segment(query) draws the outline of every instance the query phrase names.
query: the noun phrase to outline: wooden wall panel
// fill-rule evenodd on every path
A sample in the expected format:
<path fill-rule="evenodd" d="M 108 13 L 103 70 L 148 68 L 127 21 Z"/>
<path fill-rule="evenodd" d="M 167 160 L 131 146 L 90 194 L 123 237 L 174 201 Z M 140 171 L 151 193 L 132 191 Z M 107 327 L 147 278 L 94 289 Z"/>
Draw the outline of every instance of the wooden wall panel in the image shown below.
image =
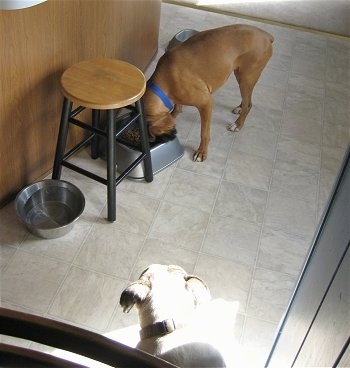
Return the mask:
<path fill-rule="evenodd" d="M 0 205 L 7 202 L 17 192 L 26 185 L 42 177 L 52 169 L 61 109 L 62 97 L 59 87 L 60 76 L 67 67 L 79 61 L 97 57 L 109 57 L 127 61 L 144 70 L 150 62 L 157 50 L 158 42 L 160 11 L 160 0 L 49 0 L 44 3 L 27 9 L 7 11 L 0 10 L 0 42 L 1 46 L 0 69 L 1 90 L 0 103 Z M 71 145 L 78 139 L 80 132 L 76 131 L 70 134 Z"/>

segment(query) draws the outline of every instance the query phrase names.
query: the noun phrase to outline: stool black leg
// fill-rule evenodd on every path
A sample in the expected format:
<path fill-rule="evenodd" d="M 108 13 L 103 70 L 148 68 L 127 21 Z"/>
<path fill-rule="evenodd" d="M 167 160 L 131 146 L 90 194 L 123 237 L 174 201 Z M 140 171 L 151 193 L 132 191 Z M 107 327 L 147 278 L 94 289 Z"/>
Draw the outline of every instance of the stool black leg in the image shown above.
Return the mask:
<path fill-rule="evenodd" d="M 139 99 L 135 104 L 137 109 L 140 114 L 139 123 L 140 136 L 142 152 L 144 152 L 146 155 L 143 161 L 144 165 L 144 173 L 145 179 L 148 183 L 153 181 L 153 173 L 151 157 L 149 141 L 147 128 L 146 127 L 146 122 L 144 118 L 143 104 L 142 99 Z"/>
<path fill-rule="evenodd" d="M 114 110 L 107 110 L 107 199 L 108 215 L 107 217 L 109 221 L 116 221 L 116 125 L 114 121 Z"/>
<path fill-rule="evenodd" d="M 72 106 L 72 102 L 65 98 L 64 99 L 62 110 L 58 137 L 57 141 L 56 150 L 53 168 L 52 179 L 60 179 L 61 175 L 62 168 L 61 164 L 65 151 L 68 132 L 69 124 L 69 117 L 71 112 Z"/>
<path fill-rule="evenodd" d="M 98 134 L 95 133 L 94 137 L 92 138 L 91 145 L 91 158 L 93 159 L 97 159 L 99 156 L 99 138 Z M 93 128 L 97 128 L 99 127 L 100 115 L 100 110 L 93 109 L 92 112 L 92 126 Z"/>

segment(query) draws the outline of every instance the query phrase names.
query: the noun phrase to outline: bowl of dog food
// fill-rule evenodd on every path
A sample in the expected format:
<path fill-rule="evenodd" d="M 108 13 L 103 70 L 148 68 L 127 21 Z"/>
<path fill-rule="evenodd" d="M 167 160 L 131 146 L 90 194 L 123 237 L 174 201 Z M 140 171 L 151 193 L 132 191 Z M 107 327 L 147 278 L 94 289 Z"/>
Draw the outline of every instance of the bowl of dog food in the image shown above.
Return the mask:
<path fill-rule="evenodd" d="M 140 134 L 138 126 L 136 122 L 129 124 L 130 117 L 130 113 L 126 113 L 121 118 L 117 120 L 117 128 L 123 131 L 116 137 L 116 157 L 117 171 L 122 174 L 140 155 L 142 151 Z M 182 157 L 184 153 L 184 149 L 175 135 L 175 138 L 170 140 L 164 141 L 162 137 L 157 137 L 154 142 L 150 142 L 150 149 L 153 174 L 155 175 L 170 166 Z M 127 175 L 128 179 L 143 180 L 144 178 L 144 165 L 142 161 Z M 99 139 L 99 156 L 104 160 L 106 160 L 106 142 L 105 138 Z"/>
<path fill-rule="evenodd" d="M 182 157 L 184 153 L 184 149 L 177 137 L 173 139 L 165 142 L 160 139 L 156 139 L 156 141 L 150 143 L 150 148 L 153 174 L 156 174 L 170 166 Z M 117 171 L 121 173 L 122 172 L 129 167 L 129 165 L 135 161 L 141 152 L 139 131 L 137 127 L 129 127 L 131 128 L 126 130 L 117 138 L 116 153 Z M 142 161 L 137 167 L 128 174 L 128 179 L 135 179 L 139 180 L 144 178 L 144 166 Z"/>
<path fill-rule="evenodd" d="M 167 50 L 171 49 L 171 48 L 183 43 L 191 37 L 198 33 L 198 31 L 191 29 L 184 29 L 180 31 L 170 40 L 170 41 L 167 47 Z"/>
<path fill-rule="evenodd" d="M 61 180 L 47 179 L 29 185 L 20 191 L 15 200 L 15 208 L 17 215 L 31 233 L 39 237 L 48 239 L 61 237 L 71 231 L 75 223 L 82 213 L 85 206 L 85 199 L 83 193 L 74 184 Z"/>

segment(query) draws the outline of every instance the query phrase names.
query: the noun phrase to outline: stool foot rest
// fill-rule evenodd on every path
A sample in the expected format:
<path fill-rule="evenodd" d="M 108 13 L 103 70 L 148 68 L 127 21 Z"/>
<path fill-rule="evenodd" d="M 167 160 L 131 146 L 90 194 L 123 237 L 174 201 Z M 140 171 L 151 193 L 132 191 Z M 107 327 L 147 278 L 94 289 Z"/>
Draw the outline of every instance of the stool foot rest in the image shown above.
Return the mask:
<path fill-rule="evenodd" d="M 66 167 L 83 175 L 101 183 L 105 185 L 107 185 L 107 179 L 91 172 L 80 167 L 68 161 L 62 161 L 61 165 Z M 119 185 L 122 180 L 126 178 L 125 177 L 129 175 L 131 171 L 135 169 L 144 159 L 146 155 L 145 153 L 142 153 L 136 160 L 119 175 L 116 179 L 116 185 Z"/>

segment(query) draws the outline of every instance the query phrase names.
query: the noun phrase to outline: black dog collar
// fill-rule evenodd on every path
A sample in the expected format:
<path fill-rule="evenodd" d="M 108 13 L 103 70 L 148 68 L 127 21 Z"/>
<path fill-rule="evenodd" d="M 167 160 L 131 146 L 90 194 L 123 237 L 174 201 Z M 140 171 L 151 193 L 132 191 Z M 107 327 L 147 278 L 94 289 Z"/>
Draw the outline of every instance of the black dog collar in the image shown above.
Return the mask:
<path fill-rule="evenodd" d="M 185 324 L 175 323 L 176 322 L 172 319 L 167 319 L 162 321 L 149 325 L 145 327 L 140 330 L 140 336 L 141 340 L 156 336 L 161 336 L 165 335 L 185 326 Z"/>

